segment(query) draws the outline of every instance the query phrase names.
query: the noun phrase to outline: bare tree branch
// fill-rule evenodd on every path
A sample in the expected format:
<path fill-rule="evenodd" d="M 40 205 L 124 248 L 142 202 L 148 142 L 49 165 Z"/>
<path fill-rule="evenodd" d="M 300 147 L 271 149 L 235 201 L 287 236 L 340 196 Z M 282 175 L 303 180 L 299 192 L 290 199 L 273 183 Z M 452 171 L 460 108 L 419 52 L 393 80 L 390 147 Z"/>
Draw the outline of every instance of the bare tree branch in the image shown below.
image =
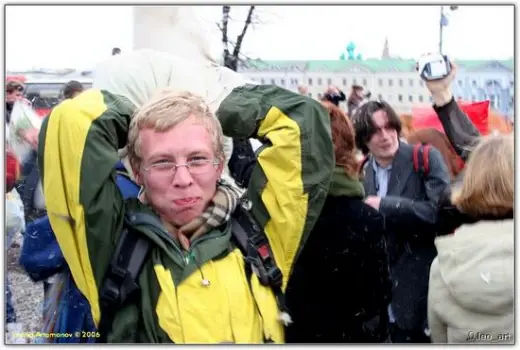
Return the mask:
<path fill-rule="evenodd" d="M 236 43 L 229 39 L 228 28 L 231 20 L 230 13 L 230 5 L 224 5 L 222 9 L 222 23 L 217 25 L 222 34 L 223 54 L 224 66 L 233 70 L 236 71 L 239 64 L 241 65 L 250 58 L 243 59 L 243 56 L 240 51 L 245 36 L 249 27 L 257 23 L 261 23 L 257 15 L 255 17 L 255 5 L 250 5 L 249 10 L 241 32 L 237 37 Z M 232 52 L 230 52 L 230 45 L 232 48 Z"/>
<path fill-rule="evenodd" d="M 224 53 L 224 62 L 226 61 L 228 56 L 229 56 L 228 41 L 228 24 L 229 20 L 230 6 L 228 5 L 224 5 L 222 9 L 223 9 L 222 24 L 221 33 L 222 31 L 222 41 Z"/>
<path fill-rule="evenodd" d="M 253 14 L 255 7 L 253 4 L 252 6 L 250 6 L 248 14 L 242 30 L 242 32 L 237 38 L 237 44 L 234 49 L 233 54 L 234 57 L 238 57 L 243 40 L 248 28 L 248 27 L 251 23 Z"/>

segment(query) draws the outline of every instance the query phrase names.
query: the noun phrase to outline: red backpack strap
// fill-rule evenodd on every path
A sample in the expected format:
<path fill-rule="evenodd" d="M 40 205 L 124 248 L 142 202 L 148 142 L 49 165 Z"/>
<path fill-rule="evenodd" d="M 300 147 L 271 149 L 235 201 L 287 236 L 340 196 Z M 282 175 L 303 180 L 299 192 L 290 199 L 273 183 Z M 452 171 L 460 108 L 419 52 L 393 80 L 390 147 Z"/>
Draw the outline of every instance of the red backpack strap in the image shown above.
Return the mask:
<path fill-rule="evenodd" d="M 420 149 L 422 145 L 419 143 L 418 143 L 413 146 L 413 155 L 412 153 L 413 159 L 412 157 L 413 163 L 413 167 L 415 172 L 419 172 L 419 159 L 418 161 L 419 153 L 419 149 Z"/>
<path fill-rule="evenodd" d="M 428 176 L 429 172 L 429 154 L 431 147 L 430 145 L 426 144 L 423 148 L 423 162 L 424 176 Z"/>
<path fill-rule="evenodd" d="M 418 143 L 413 146 L 413 165 L 414 171 L 418 173 L 422 171 L 424 176 L 428 176 L 429 172 L 429 154 L 431 147 L 429 144 L 424 144 Z M 422 170 L 419 164 L 419 155 L 423 156 L 422 157 Z"/>

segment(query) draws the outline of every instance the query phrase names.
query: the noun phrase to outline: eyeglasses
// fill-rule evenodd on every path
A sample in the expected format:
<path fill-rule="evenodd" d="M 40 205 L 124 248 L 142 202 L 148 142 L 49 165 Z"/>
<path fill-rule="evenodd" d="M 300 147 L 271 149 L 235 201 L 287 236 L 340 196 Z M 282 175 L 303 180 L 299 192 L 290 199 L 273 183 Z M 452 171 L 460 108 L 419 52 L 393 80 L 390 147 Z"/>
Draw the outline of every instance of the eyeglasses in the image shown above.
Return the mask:
<path fill-rule="evenodd" d="M 154 178 L 161 179 L 172 177 L 176 174 L 178 168 L 185 166 L 190 174 L 195 175 L 201 175 L 208 172 L 212 167 L 214 167 L 220 163 L 218 160 L 196 159 L 183 164 L 176 164 L 172 162 L 164 161 L 158 162 L 149 166 L 149 167 L 144 168 L 144 172 L 149 172 L 150 176 L 153 176 Z"/>

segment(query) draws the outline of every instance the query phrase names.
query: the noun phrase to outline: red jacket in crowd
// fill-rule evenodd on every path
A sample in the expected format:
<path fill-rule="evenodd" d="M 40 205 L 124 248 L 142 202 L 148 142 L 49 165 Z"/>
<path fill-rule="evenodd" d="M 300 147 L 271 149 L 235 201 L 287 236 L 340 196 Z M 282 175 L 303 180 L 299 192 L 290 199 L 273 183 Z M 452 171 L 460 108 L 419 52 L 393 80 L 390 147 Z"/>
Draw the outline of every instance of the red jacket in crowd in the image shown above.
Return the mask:
<path fill-rule="evenodd" d="M 6 157 L 6 192 L 8 192 L 12 190 L 19 176 L 20 172 L 20 166 L 18 161 L 16 157 L 12 152 L 8 151 L 7 150 Z"/>

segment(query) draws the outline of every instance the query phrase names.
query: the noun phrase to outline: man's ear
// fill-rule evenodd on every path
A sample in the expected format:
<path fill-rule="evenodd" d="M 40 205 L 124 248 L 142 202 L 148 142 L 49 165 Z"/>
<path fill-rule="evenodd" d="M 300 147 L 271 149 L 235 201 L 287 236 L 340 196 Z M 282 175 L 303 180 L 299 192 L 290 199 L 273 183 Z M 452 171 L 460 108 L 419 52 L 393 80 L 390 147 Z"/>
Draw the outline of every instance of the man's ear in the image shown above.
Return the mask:
<path fill-rule="evenodd" d="M 136 184 L 140 186 L 142 186 L 144 185 L 144 181 L 142 173 L 140 170 L 140 168 L 137 168 L 133 166 L 132 168 L 135 179 Z"/>
<path fill-rule="evenodd" d="M 131 162 L 130 161 L 128 156 L 124 156 L 121 160 L 132 180 L 133 181 L 140 186 L 144 185 L 143 184 L 143 179 L 139 169 L 141 168 L 137 165 Z"/>
<path fill-rule="evenodd" d="M 218 175 L 222 175 L 224 169 L 227 165 L 226 157 L 223 153 L 219 158 L 219 163 L 217 167 L 217 172 L 220 174 Z"/>

